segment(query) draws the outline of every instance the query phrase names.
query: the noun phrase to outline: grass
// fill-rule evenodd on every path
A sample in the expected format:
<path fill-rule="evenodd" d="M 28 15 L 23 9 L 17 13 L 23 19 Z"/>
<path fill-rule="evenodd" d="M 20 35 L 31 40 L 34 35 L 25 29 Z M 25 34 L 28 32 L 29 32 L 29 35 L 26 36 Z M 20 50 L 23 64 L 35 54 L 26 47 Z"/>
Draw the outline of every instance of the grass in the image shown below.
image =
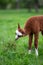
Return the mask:
<path fill-rule="evenodd" d="M 34 44 L 33 42 L 32 49 L 32 53 L 30 56 L 28 53 L 28 37 L 20 38 L 19 40 L 15 41 L 15 30 L 17 29 L 17 25 L 19 22 L 22 28 L 23 28 L 25 23 L 29 17 L 36 15 L 43 15 L 43 9 L 41 9 L 37 14 L 35 11 L 29 12 L 26 10 L 17 10 L 19 11 L 15 10 L 0 10 L 0 65 L 43 65 L 43 39 L 41 33 L 39 36 L 39 46 L 38 44 L 39 51 L 39 55 L 37 58 L 35 55 Z"/>

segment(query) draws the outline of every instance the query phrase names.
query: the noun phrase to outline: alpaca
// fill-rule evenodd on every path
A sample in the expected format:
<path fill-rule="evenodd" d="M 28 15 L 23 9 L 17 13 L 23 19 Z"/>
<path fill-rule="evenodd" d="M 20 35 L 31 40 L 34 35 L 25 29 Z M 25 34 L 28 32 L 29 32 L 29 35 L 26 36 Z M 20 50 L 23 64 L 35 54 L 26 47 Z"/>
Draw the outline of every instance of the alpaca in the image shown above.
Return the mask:
<path fill-rule="evenodd" d="M 29 36 L 29 54 L 31 54 L 31 49 L 33 36 L 34 33 L 34 40 L 35 52 L 36 56 L 38 56 L 38 42 L 39 34 L 40 30 L 43 36 L 43 16 L 34 16 L 30 18 L 29 18 L 25 24 L 24 28 L 22 29 L 18 23 L 18 29 L 16 31 L 16 35 L 15 39 L 17 40 L 18 38 L 23 37 L 27 35 Z"/>

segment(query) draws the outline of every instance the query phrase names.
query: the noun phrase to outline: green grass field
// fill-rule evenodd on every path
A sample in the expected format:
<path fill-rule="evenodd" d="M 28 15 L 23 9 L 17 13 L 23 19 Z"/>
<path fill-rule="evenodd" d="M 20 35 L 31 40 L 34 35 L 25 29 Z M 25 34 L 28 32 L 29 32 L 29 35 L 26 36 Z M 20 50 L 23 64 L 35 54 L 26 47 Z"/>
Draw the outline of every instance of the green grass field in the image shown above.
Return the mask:
<path fill-rule="evenodd" d="M 43 9 L 41 9 L 37 14 L 35 11 L 29 12 L 26 10 L 17 10 L 19 11 L 15 10 L 0 10 L 0 65 L 43 65 L 43 38 L 41 34 L 39 36 L 39 43 L 38 48 L 39 52 L 39 56 L 37 58 L 35 55 L 34 43 L 32 45 L 32 53 L 30 56 L 28 53 L 28 37 L 24 37 L 19 39 L 20 40 L 15 41 L 15 30 L 17 29 L 17 25 L 19 22 L 22 28 L 23 28 L 25 23 L 29 17 L 36 15 L 43 15 Z M 32 41 L 34 42 L 34 40 Z"/>

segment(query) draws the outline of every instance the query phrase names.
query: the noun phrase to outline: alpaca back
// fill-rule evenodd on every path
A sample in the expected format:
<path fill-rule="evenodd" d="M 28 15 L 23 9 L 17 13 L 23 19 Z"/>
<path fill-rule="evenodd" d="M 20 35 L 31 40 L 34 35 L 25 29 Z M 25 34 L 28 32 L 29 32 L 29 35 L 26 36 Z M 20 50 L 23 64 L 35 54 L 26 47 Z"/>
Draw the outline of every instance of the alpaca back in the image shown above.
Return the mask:
<path fill-rule="evenodd" d="M 38 31 L 43 31 L 43 16 L 34 16 L 29 19 L 27 21 L 24 28 L 26 33 L 28 34 L 32 32 L 33 33 L 40 32 Z"/>

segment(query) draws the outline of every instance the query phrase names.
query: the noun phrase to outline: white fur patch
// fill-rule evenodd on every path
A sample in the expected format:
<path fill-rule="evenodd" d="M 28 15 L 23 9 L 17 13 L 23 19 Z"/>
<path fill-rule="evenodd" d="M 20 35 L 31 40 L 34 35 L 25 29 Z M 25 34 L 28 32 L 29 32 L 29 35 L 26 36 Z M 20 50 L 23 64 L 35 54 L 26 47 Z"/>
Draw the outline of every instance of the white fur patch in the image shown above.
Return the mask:
<path fill-rule="evenodd" d="M 38 49 L 35 49 L 36 56 L 38 56 Z"/>
<path fill-rule="evenodd" d="M 16 34 L 22 36 L 22 33 L 17 30 L 16 29 Z"/>
<path fill-rule="evenodd" d="M 31 50 L 29 50 L 28 53 L 31 54 Z"/>
<path fill-rule="evenodd" d="M 18 35 L 16 35 L 15 39 L 19 38 L 18 37 Z"/>

